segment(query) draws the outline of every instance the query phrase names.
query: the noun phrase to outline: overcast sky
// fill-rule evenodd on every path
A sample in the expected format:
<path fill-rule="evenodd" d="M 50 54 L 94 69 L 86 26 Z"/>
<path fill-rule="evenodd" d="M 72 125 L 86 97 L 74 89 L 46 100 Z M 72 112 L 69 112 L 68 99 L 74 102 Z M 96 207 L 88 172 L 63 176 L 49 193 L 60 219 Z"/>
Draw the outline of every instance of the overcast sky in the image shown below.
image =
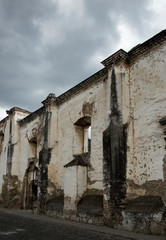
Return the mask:
<path fill-rule="evenodd" d="M 0 119 L 6 116 L 6 110 L 15 106 L 32 111 L 42 106 L 41 102 L 46 98 L 49 93 L 54 93 L 58 96 L 78 83 L 82 81 L 99 70 L 104 67 L 99 63 L 122 47 L 126 52 L 139 43 L 143 42 L 165 28 L 166 18 L 166 0 L 0 0 Z"/>

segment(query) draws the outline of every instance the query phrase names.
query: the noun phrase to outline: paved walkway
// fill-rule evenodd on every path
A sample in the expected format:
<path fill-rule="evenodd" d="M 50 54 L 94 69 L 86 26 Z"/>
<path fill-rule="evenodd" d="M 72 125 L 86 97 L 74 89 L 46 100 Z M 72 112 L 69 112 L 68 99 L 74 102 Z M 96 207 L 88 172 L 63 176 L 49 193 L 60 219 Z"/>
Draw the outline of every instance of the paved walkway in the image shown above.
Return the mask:
<path fill-rule="evenodd" d="M 90 231 L 95 232 L 101 233 L 108 234 L 116 239 L 117 236 L 117 239 L 128 240 L 126 239 L 135 240 L 166 240 L 166 236 L 158 236 L 145 234 L 132 232 L 116 229 L 101 226 L 97 226 L 90 224 L 81 223 L 67 220 L 63 219 L 54 218 L 46 216 L 36 215 L 32 214 L 32 211 L 30 210 L 16 210 L 10 209 L 0 208 L 0 212 L 6 212 L 12 214 L 23 216 L 27 218 L 29 218 L 39 220 L 39 219 L 47 222 L 48 223 L 58 223 L 64 225 L 72 226 L 81 229 L 85 229 Z"/>

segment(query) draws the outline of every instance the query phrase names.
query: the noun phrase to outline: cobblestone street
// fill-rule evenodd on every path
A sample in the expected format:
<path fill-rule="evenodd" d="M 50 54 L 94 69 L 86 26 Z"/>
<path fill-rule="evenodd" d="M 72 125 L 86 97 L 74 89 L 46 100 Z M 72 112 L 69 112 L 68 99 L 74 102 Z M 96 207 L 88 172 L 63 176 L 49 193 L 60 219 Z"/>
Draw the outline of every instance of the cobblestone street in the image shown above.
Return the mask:
<path fill-rule="evenodd" d="M 148 235 L 133 233 L 112 229 L 85 224 L 79 223 L 74 222 L 61 219 L 51 218 L 46 216 L 32 215 L 31 211 L 27 211 L 3 209 L 1 207 L 0 212 L 0 239 L 3 240 L 38 240 L 36 239 L 45 240 L 90 240 L 135 240 L 150 240 L 148 239 L 155 240 L 164 240 L 165 237 L 150 236 Z"/>
<path fill-rule="evenodd" d="M 44 240 L 48 239 L 53 240 L 53 239 L 58 240 L 65 240 L 63 239 L 72 240 L 77 240 L 75 239 L 84 240 L 82 239 L 93 240 L 99 239 L 106 240 L 118 240 L 123 240 L 123 238 L 110 237 L 110 235 L 90 231 L 85 229 L 81 229 L 77 227 L 71 226 L 67 224 L 55 223 L 53 221 L 49 222 L 49 218 L 41 216 L 33 216 L 33 214 L 30 218 L 29 216 L 23 214 L 23 216 L 17 215 L 10 212 L 10 210 L 7 212 L 1 212 L 0 215 L 0 239 L 3 240 L 15 239 L 22 240 L 26 239 L 29 240 L 35 240 L 37 239 Z"/>

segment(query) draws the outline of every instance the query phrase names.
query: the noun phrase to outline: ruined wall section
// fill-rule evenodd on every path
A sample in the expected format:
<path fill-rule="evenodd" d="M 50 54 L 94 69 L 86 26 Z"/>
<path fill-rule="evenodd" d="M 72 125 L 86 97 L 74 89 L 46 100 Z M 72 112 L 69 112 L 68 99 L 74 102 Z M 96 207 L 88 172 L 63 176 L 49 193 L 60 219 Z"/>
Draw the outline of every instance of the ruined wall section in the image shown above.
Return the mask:
<path fill-rule="evenodd" d="M 35 157 L 36 157 L 36 164 L 37 168 L 38 166 L 39 153 L 42 148 L 42 137 L 43 131 L 42 133 L 43 125 L 43 115 L 36 115 L 36 117 L 32 120 L 20 126 L 20 149 L 19 154 L 20 152 L 19 160 L 20 158 L 20 166 L 19 164 L 20 171 L 19 178 L 22 182 L 24 177 L 26 169 L 27 169 L 29 164 L 28 159 Z M 34 156 L 34 155 L 31 149 L 30 142 L 34 140 L 38 141 L 37 142 L 36 156 Z"/>
<path fill-rule="evenodd" d="M 2 194 L 3 178 L 4 175 L 6 175 L 7 165 L 7 150 L 9 139 L 9 121 L 8 117 L 6 118 L 2 121 L 1 120 L 0 126 L 0 130 L 1 134 L 4 134 L 4 137 L 2 142 L 2 146 L 0 154 L 0 170 L 1 168 L 0 175 L 0 195 Z"/>
<path fill-rule="evenodd" d="M 52 181 L 56 181 L 57 188 L 63 189 L 64 183 L 64 166 L 71 161 L 76 153 L 76 139 L 75 134 L 76 128 L 74 124 L 81 118 L 87 116 L 91 117 L 91 152 L 89 161 L 88 182 L 89 183 L 88 188 L 104 189 L 102 182 L 103 178 L 102 173 L 102 157 L 103 159 L 101 148 L 102 150 L 102 133 L 105 128 L 107 124 L 107 114 L 105 114 L 108 110 L 106 99 L 105 97 L 109 95 L 107 85 L 107 79 L 103 79 L 95 84 L 74 96 L 70 99 L 59 105 L 57 109 L 52 116 L 55 120 L 56 128 L 54 128 L 55 133 L 51 133 L 55 135 L 54 146 L 55 146 L 52 150 L 50 165 L 50 170 L 51 166 L 55 166 L 55 175 L 50 173 L 49 177 Z"/>
<path fill-rule="evenodd" d="M 103 133 L 103 152 L 104 162 L 103 166 L 104 180 L 104 223 L 108 226 L 114 227 L 113 226 L 122 220 L 122 211 L 125 207 L 126 187 L 126 167 L 127 158 L 126 160 L 127 150 L 127 134 L 130 116 L 129 118 L 130 111 L 129 102 L 129 70 L 123 61 L 113 65 L 113 62 L 109 68 L 109 78 L 111 79 L 110 92 L 110 97 L 109 95 L 110 103 L 109 124 L 106 129 Z"/>
<path fill-rule="evenodd" d="M 48 190 L 47 199 L 49 200 L 54 198 L 63 194 L 63 188 L 59 183 L 58 178 L 57 180 L 58 174 L 57 175 L 59 168 L 58 169 L 59 164 L 58 157 L 58 142 L 59 144 L 58 137 L 58 109 L 55 103 L 54 103 L 49 106 L 49 110 L 51 114 L 48 132 L 49 130 L 48 137 L 48 143 L 51 150 L 51 158 L 48 167 L 48 185 L 47 192 Z"/>
<path fill-rule="evenodd" d="M 39 184 L 38 180 L 39 176 L 39 153 L 40 153 L 43 146 L 44 120 L 44 116 L 43 112 L 41 107 L 41 109 L 39 109 L 27 118 L 23 119 L 19 124 L 20 130 L 19 140 L 20 146 L 19 157 L 20 161 L 19 172 L 20 170 L 19 175 L 18 177 L 21 183 L 20 202 L 20 207 L 24 208 L 25 209 L 32 209 L 34 210 L 34 212 L 37 207 L 37 198 L 39 194 Z"/>
<path fill-rule="evenodd" d="M 20 130 L 18 122 L 22 119 L 29 115 L 28 113 L 21 112 L 16 110 L 13 115 L 12 118 L 12 144 L 14 147 L 13 155 L 12 158 L 12 162 L 11 175 L 17 175 L 19 179 L 20 173 L 20 163 L 21 165 L 20 156 L 20 148 L 21 150 L 20 141 Z"/>
<path fill-rule="evenodd" d="M 163 160 L 165 153 L 164 144 L 164 137 L 163 132 L 158 121 L 165 115 L 166 103 L 166 96 L 165 92 L 166 86 L 166 71 L 165 64 L 166 46 L 162 45 L 155 48 L 145 54 L 134 61 L 130 68 L 130 76 L 131 108 L 131 116 L 133 120 L 133 129 L 129 137 L 133 138 L 133 158 L 130 158 L 128 164 L 127 178 L 129 179 L 128 184 L 128 196 L 132 198 L 138 195 L 163 195 Z"/>
<path fill-rule="evenodd" d="M 20 197 L 19 195 L 21 190 L 21 185 L 18 179 L 19 173 L 19 163 L 20 165 L 19 152 L 20 148 L 19 143 L 19 131 L 18 120 L 19 120 L 27 116 L 30 113 L 25 110 L 15 107 L 6 112 L 10 115 L 4 120 L 1 121 L 1 125 L 3 129 L 1 130 L 4 134 L 4 139 L 2 152 L 1 159 L 1 166 L 3 170 L 1 172 L 1 203 L 6 207 L 19 207 Z"/>

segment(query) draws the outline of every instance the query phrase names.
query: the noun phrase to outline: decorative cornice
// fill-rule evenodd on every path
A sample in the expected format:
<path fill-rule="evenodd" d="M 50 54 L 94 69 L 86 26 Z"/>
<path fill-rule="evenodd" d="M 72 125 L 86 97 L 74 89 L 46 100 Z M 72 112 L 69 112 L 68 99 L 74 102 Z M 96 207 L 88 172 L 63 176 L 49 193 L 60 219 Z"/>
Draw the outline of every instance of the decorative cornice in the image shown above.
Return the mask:
<path fill-rule="evenodd" d="M 27 123 L 31 121 L 36 118 L 36 117 L 40 115 L 44 112 L 45 108 L 44 106 L 38 109 L 37 110 L 26 117 L 19 121 L 18 122 L 20 126 L 22 126 Z"/>
<path fill-rule="evenodd" d="M 127 64 L 128 64 L 135 58 L 146 52 L 156 46 L 161 44 L 162 42 L 166 40 L 166 29 L 162 31 L 146 41 L 144 43 L 140 44 L 137 45 L 128 52 L 126 52 L 122 49 L 121 49 L 101 62 L 105 67 L 107 67 L 111 65 L 120 61 L 124 62 Z"/>
<path fill-rule="evenodd" d="M 119 50 L 112 55 L 107 58 L 101 62 L 105 67 L 107 67 L 120 61 L 122 61 L 126 63 L 129 63 L 129 60 L 128 53 L 123 50 L 124 49 L 121 49 Z"/>
<path fill-rule="evenodd" d="M 11 109 L 6 111 L 6 112 L 8 115 L 12 114 L 16 112 L 20 112 L 29 114 L 32 113 L 24 109 L 22 109 L 18 107 L 14 107 L 12 108 Z"/>
<path fill-rule="evenodd" d="M 60 104 L 77 94 L 81 91 L 87 88 L 97 82 L 102 78 L 106 77 L 108 72 L 109 71 L 105 68 L 102 69 L 88 78 L 83 81 L 75 86 L 58 97 L 56 99 L 56 103 L 59 104 Z"/>
<path fill-rule="evenodd" d="M 45 107 L 46 106 L 53 102 L 56 102 L 56 95 L 54 93 L 50 93 L 44 101 L 42 101 L 42 103 Z"/>
<path fill-rule="evenodd" d="M 135 47 L 131 49 L 128 53 L 130 60 L 144 53 L 154 47 L 161 44 L 162 42 L 166 40 L 166 29 L 165 29 L 143 43 L 141 44 L 139 44 Z"/>

